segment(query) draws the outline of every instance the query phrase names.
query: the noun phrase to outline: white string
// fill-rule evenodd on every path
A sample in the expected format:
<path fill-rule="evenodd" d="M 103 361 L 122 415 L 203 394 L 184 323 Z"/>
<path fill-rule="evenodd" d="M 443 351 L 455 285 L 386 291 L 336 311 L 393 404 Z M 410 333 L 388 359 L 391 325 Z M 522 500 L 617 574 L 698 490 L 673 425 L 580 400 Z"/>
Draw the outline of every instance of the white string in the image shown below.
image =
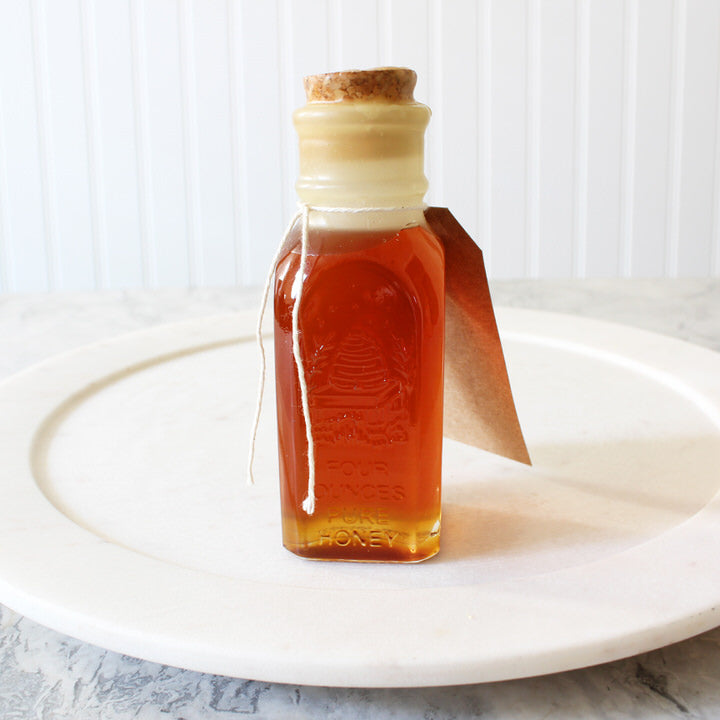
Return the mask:
<path fill-rule="evenodd" d="M 253 466 L 254 462 L 256 440 L 263 403 L 267 366 L 262 331 L 263 322 L 269 293 L 277 266 L 286 241 L 294 225 L 301 213 L 299 211 L 291 220 L 276 251 L 264 285 L 256 331 L 256 339 L 260 353 L 261 363 L 256 407 L 254 420 L 252 428 L 247 471 L 247 483 L 250 485 L 254 484 Z"/>
<path fill-rule="evenodd" d="M 307 260 L 309 206 L 303 206 L 302 214 L 301 253 L 300 264 L 296 278 L 297 284 L 295 301 L 292 318 L 292 329 L 293 353 L 297 370 L 301 394 L 301 399 L 308 449 L 308 491 L 302 507 L 308 515 L 314 514 L 315 506 L 315 475 L 314 444 L 310 419 L 307 385 L 299 341 L 299 328 L 300 308 L 304 283 L 304 279 Z"/>
<path fill-rule="evenodd" d="M 261 368 L 259 381 L 257 402 L 251 437 L 248 464 L 248 484 L 254 484 L 253 466 L 256 440 L 262 408 L 267 368 L 262 332 L 262 325 L 270 289 L 277 266 L 291 231 L 299 217 L 302 221 L 301 236 L 301 253 L 300 264 L 296 278 L 297 286 L 296 291 L 297 295 L 292 314 L 292 329 L 293 355 L 297 370 L 301 394 L 301 400 L 308 447 L 308 491 L 301 508 L 309 515 L 315 514 L 315 474 L 314 443 L 310 419 L 308 393 L 307 385 L 299 341 L 299 325 L 300 309 L 307 259 L 307 253 L 309 241 L 309 212 L 338 213 L 352 214 L 374 212 L 425 210 L 425 205 L 399 207 L 372 207 L 350 208 L 312 206 L 301 203 L 300 208 L 289 224 L 274 257 L 265 282 L 258 321 L 256 335 L 261 358 Z"/>

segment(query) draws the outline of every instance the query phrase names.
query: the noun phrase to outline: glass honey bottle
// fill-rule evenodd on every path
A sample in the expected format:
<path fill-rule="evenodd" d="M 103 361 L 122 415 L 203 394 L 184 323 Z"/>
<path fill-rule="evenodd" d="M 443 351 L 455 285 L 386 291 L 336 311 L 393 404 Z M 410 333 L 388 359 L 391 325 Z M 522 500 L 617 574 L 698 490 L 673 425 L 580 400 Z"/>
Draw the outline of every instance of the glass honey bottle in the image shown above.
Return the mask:
<path fill-rule="evenodd" d="M 289 550 L 303 557 L 331 560 L 416 562 L 438 553 L 440 536 L 444 326 L 444 258 L 442 244 L 424 223 L 423 200 L 428 184 L 423 172 L 424 132 L 430 118 L 429 108 L 414 101 L 415 72 L 400 67 L 305 77 L 308 103 L 293 114 L 299 138 L 300 174 L 296 189 L 306 217 L 294 223 L 276 268 L 274 292 L 276 390 L 283 542 Z M 314 509 L 310 514 L 302 508 L 310 478 L 308 434 L 302 404 L 299 370 L 305 378 L 314 474 Z M 293 355 L 293 317 L 301 281 L 301 299 L 297 321 L 301 371 Z M 304 221 L 306 250 L 303 278 L 299 279 Z"/>

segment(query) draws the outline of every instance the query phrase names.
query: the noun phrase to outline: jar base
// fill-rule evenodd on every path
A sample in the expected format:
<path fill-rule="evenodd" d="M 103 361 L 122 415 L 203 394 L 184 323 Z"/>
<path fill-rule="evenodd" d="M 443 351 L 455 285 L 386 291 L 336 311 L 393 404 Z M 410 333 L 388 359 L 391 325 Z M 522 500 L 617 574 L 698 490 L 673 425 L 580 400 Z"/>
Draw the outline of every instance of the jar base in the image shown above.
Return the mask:
<path fill-rule="evenodd" d="M 322 546 L 317 543 L 299 544 L 283 543 L 285 548 L 294 554 L 305 559 L 325 561 L 359 562 L 364 563 L 390 563 L 413 564 L 427 560 L 438 554 L 440 548 L 439 534 L 428 538 L 420 545 L 414 548 L 407 546 L 395 548 L 365 548 L 334 546 Z"/>

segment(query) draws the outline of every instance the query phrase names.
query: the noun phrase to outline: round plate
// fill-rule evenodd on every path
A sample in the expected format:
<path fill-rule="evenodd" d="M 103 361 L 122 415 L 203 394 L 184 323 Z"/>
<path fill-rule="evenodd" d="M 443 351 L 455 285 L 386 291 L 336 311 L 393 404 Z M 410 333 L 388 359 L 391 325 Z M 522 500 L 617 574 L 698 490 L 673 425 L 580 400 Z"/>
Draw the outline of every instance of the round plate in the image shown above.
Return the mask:
<path fill-rule="evenodd" d="M 520 417 L 534 463 L 531 468 L 449 440 L 445 444 L 442 547 L 439 556 L 418 566 L 326 563 L 301 560 L 281 548 L 272 386 L 270 381 L 258 442 L 255 486 L 247 487 L 244 476 L 258 367 L 252 316 L 225 316 L 157 328 L 87 347 L 36 366 L 0 385 L 0 601 L 42 623 L 83 640 L 141 658 L 200 671 L 279 682 L 344 686 L 420 686 L 498 680 L 576 668 L 651 649 L 709 629 L 720 622 L 720 355 L 654 334 L 579 318 L 530 311 L 504 310 L 497 313 Z"/>

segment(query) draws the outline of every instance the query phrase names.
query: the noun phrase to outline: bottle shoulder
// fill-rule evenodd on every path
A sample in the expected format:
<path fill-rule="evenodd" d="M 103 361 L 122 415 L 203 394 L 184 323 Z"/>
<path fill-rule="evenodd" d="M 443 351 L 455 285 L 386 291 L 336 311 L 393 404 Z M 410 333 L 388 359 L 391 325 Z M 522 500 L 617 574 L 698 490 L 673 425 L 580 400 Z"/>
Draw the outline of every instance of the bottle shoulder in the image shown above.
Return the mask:
<path fill-rule="evenodd" d="M 313 228 L 309 229 L 307 253 L 308 264 L 334 265 L 339 262 L 346 262 L 360 259 L 378 262 L 391 261 L 393 256 L 410 254 L 421 255 L 428 263 L 444 263 L 444 249 L 441 239 L 424 223 L 400 228 L 368 231 L 348 230 L 329 230 Z M 291 228 L 278 262 L 278 270 L 298 266 L 302 248 L 302 231 L 301 224 L 298 220 Z"/>
<path fill-rule="evenodd" d="M 307 312 L 324 314 L 342 298 L 356 297 L 357 311 L 383 302 L 383 298 L 402 296 L 425 317 L 434 324 L 443 313 L 444 301 L 444 256 L 442 243 L 429 229 L 414 225 L 384 237 L 359 238 L 365 243 L 356 243 L 351 250 L 321 253 L 312 250 L 308 253 L 302 292 L 303 315 Z M 298 243 L 290 248 L 277 266 L 275 286 L 275 300 L 276 316 L 289 321 L 289 313 L 297 294 L 297 277 L 300 264 L 300 247 Z M 354 322 L 352 315 L 348 314 L 348 322 Z"/>

